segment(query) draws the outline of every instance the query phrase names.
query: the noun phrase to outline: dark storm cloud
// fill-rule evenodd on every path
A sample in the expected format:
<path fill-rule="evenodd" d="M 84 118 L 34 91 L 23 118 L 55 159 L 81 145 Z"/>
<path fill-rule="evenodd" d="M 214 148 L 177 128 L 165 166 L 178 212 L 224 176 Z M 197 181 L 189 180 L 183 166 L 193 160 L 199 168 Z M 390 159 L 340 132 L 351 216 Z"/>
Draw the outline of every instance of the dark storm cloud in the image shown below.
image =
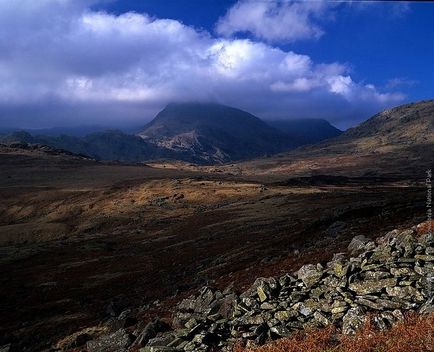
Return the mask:
<path fill-rule="evenodd" d="M 1 126 L 42 127 L 89 123 L 100 123 L 113 125 L 138 123 L 150 118 L 169 101 L 211 100 L 243 108 L 262 117 L 326 117 L 344 127 L 354 122 L 354 115 L 360 119 L 381 108 L 395 104 L 404 98 L 402 94 L 378 91 L 374 86 L 353 81 L 347 66 L 338 62 L 316 63 L 308 56 L 282 50 L 272 45 L 253 40 L 215 37 L 208 33 L 194 29 L 174 20 L 152 18 L 145 14 L 126 13 L 119 16 L 90 10 L 89 6 L 96 1 L 48 0 L 35 1 L 25 0 L 0 0 L 0 122 Z M 303 37 L 308 36 L 309 30 L 304 27 Z M 315 14 L 325 11 L 322 7 L 316 10 Z M 302 25 L 309 26 L 309 16 Z M 311 35 L 318 38 L 317 30 Z M 232 19 L 231 28 L 237 24 Z"/>

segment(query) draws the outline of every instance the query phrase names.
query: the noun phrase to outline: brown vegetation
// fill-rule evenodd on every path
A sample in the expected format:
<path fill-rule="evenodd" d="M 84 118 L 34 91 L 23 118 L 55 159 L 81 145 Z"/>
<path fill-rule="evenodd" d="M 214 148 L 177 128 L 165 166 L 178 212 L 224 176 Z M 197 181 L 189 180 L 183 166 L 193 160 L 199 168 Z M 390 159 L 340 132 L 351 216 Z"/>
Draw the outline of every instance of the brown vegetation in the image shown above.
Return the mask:
<path fill-rule="evenodd" d="M 427 315 L 408 314 L 405 318 L 405 320 L 394 325 L 390 329 L 382 331 L 375 329 L 370 319 L 354 336 L 343 335 L 337 332 L 333 326 L 321 329 L 302 331 L 293 334 L 293 336 L 275 341 L 266 345 L 259 347 L 244 348 L 240 346 L 235 347 L 235 352 L 426 352 L 434 350 L 434 313 Z"/>
<path fill-rule="evenodd" d="M 95 325 L 107 318 L 106 307 L 114 300 L 122 307 L 148 305 L 162 316 L 168 315 L 176 300 L 207 283 L 222 287 L 234 281 L 239 289 L 250 285 L 257 276 L 272 276 L 297 269 L 305 263 L 327 260 L 332 254 L 344 250 L 353 235 L 362 234 L 372 238 L 394 228 L 416 223 L 415 217 L 424 216 L 425 187 L 406 180 L 400 183 L 367 180 L 359 184 L 289 186 L 273 183 L 275 178 L 247 179 L 210 170 L 205 171 L 156 168 L 139 165 L 101 164 L 95 162 L 35 153 L 6 150 L 0 156 L 2 171 L 0 186 L 0 254 L 1 273 L 0 335 L 5 337 L 4 343 L 12 341 L 21 352 L 42 350 L 69 333 Z M 280 175 L 280 182 L 288 176 Z"/>

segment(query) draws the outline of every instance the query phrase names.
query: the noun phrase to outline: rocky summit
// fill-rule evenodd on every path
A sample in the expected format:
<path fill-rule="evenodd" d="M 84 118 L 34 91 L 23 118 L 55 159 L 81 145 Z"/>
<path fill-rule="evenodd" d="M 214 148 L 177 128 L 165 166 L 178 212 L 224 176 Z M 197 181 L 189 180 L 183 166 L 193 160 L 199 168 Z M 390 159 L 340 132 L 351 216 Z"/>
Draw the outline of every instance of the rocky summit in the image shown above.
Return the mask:
<path fill-rule="evenodd" d="M 248 290 L 238 295 L 230 286 L 223 291 L 204 286 L 196 295 L 183 300 L 176 306 L 171 327 L 157 319 L 141 328 L 127 329 L 125 312 L 117 319 L 121 328 L 87 343 L 88 352 L 117 351 L 138 351 L 142 352 L 230 350 L 237 343 L 253 346 L 291 335 L 294 331 L 312 327 L 324 327 L 333 323 L 343 334 L 354 334 L 358 328 L 362 327 L 367 319 L 371 319 L 377 329 L 382 330 L 403 319 L 406 312 L 431 313 L 434 309 L 433 283 L 434 279 L 434 237 L 420 226 L 403 231 L 394 230 L 374 242 L 362 236 L 355 237 L 348 247 L 348 255 L 343 253 L 335 254 L 331 262 L 305 265 L 293 274 L 288 273 L 280 277 L 258 278 Z"/>

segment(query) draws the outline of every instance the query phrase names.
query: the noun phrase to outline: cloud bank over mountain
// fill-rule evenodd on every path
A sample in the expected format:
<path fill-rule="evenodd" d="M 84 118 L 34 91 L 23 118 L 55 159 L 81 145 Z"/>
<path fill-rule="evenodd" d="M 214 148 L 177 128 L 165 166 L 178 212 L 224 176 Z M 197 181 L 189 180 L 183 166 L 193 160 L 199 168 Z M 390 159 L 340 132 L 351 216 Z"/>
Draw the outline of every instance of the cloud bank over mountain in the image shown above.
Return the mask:
<path fill-rule="evenodd" d="M 275 41 L 293 41 L 308 37 L 319 39 L 323 30 L 311 21 L 327 12 L 327 6 L 320 2 L 304 4 L 288 2 L 267 10 L 268 2 L 260 2 L 260 9 L 255 9 L 252 1 L 243 1 L 233 6 L 217 25 L 217 35 L 185 25 L 178 20 L 155 18 L 148 15 L 130 12 L 117 15 L 90 9 L 95 1 L 43 0 L 36 2 L 28 0 L 0 0 L 0 124 L 27 127 L 76 124 L 86 122 L 111 124 L 138 123 L 152 116 L 167 103 L 173 101 L 214 101 L 239 107 L 264 118 L 295 117 L 322 117 L 341 126 L 349 125 L 377 110 L 393 105 L 405 99 L 403 94 L 393 88 L 382 92 L 370 83 L 354 81 L 349 64 L 338 62 L 316 62 L 309 56 L 280 48 Z M 240 31 L 251 31 L 255 36 L 251 38 L 239 38 L 233 35 Z M 240 27 L 235 27 L 243 13 L 247 15 Z M 254 27 L 258 20 L 264 20 L 265 28 Z"/>

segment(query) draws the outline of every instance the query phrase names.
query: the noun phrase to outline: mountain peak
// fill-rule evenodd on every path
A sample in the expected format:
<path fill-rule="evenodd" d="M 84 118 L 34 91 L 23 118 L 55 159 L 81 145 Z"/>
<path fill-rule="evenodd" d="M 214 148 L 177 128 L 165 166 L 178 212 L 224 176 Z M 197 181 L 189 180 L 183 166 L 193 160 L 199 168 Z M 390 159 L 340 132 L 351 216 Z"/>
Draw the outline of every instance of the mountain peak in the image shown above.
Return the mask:
<path fill-rule="evenodd" d="M 276 153 L 293 148 L 296 143 L 283 133 L 273 128 L 257 117 L 245 111 L 235 108 L 211 102 L 204 103 L 198 102 L 190 102 L 186 103 L 172 103 L 166 106 L 138 135 L 142 138 L 160 147 L 192 154 L 194 159 L 202 160 L 206 162 L 225 162 Z"/>

